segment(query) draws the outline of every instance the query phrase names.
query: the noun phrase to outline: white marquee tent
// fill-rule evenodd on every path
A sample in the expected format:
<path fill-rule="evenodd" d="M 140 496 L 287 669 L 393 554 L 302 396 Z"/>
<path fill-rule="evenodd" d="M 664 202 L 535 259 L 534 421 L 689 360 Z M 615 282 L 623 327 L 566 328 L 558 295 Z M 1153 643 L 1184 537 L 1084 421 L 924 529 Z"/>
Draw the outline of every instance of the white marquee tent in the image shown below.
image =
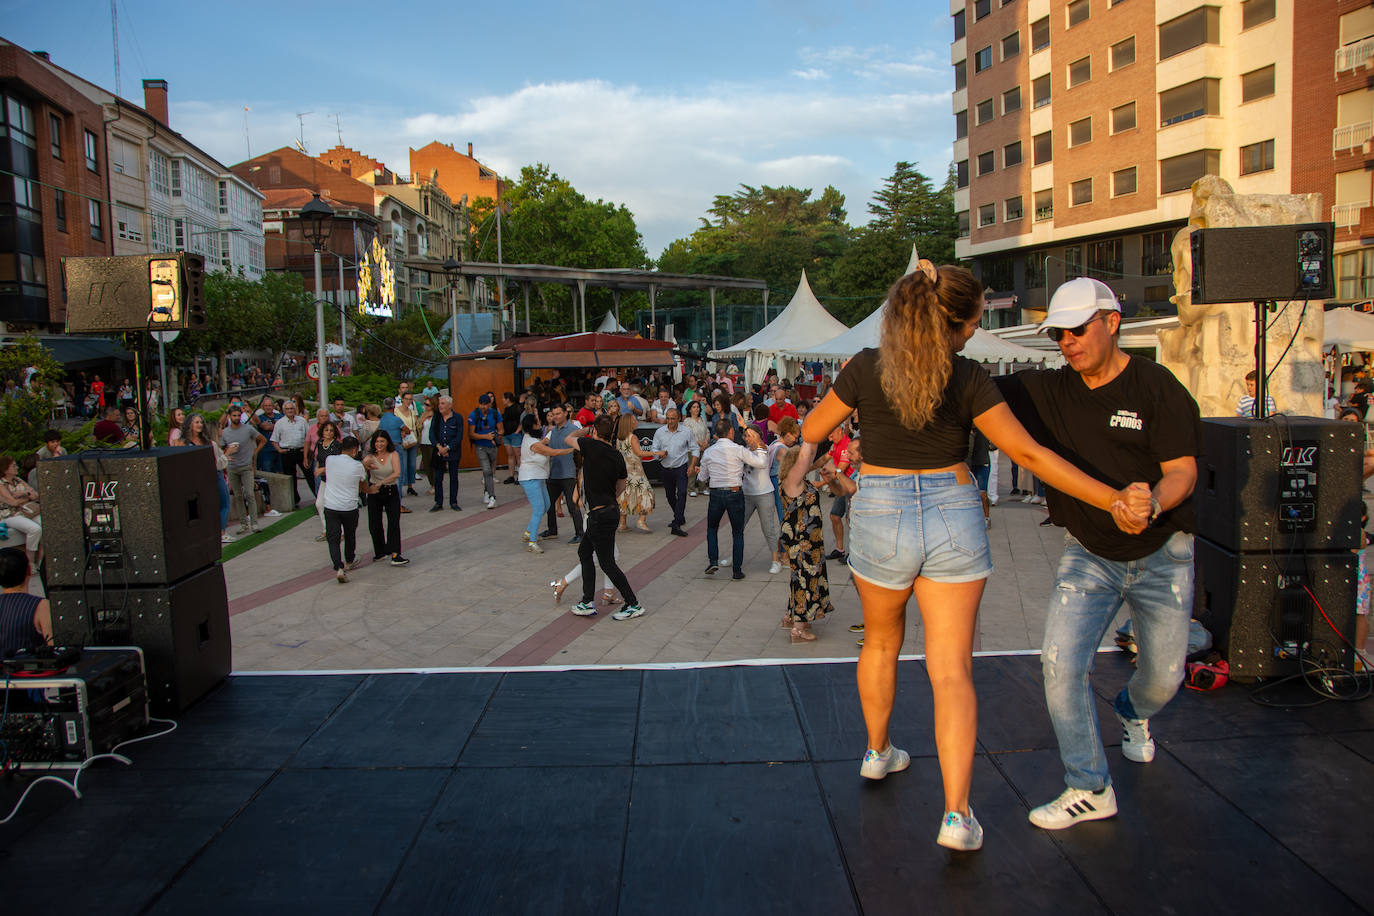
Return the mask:
<path fill-rule="evenodd" d="M 601 333 L 622 333 L 628 330 L 620 324 L 613 311 L 608 310 L 600 323 L 594 331 Z"/>
<path fill-rule="evenodd" d="M 768 369 L 778 362 L 777 368 L 783 377 L 789 378 L 796 374 L 798 366 L 793 354 L 804 351 L 845 331 L 846 326 L 827 312 L 814 295 L 803 270 L 797 289 L 789 303 L 776 318 L 755 334 L 729 348 L 709 351 L 709 357 L 716 360 L 745 359 L 745 381 L 750 384 L 761 382 Z"/>
<path fill-rule="evenodd" d="M 1374 350 L 1374 315 L 1354 311 L 1352 308 L 1337 308 L 1326 311 L 1324 317 L 1324 343 L 1326 347 L 1334 346 L 1343 351 L 1365 351 Z"/>

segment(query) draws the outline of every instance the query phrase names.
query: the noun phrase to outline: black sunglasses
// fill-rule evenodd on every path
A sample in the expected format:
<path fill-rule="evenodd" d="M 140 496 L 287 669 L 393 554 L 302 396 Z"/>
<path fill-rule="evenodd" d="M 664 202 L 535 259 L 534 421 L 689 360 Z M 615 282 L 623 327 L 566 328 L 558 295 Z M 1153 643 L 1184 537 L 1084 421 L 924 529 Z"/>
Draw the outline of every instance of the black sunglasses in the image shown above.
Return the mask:
<path fill-rule="evenodd" d="M 1066 333 L 1075 337 L 1082 337 L 1087 331 L 1089 325 L 1093 322 L 1106 317 L 1105 313 L 1097 315 L 1074 328 L 1060 328 L 1056 327 L 1047 329 L 1047 335 L 1052 341 L 1058 343 Z"/>

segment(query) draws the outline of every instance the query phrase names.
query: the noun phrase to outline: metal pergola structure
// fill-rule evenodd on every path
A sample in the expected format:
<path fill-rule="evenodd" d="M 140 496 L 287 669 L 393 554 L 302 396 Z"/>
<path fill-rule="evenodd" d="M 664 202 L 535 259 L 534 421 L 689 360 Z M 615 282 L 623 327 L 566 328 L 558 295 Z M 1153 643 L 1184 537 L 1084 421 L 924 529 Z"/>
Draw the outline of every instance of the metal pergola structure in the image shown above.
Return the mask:
<path fill-rule="evenodd" d="M 577 290 L 574 306 L 578 330 L 586 332 L 587 324 L 585 293 L 588 285 L 610 288 L 618 314 L 620 292 L 627 290 L 646 291 L 649 297 L 651 321 L 654 313 L 657 292 L 661 289 L 709 291 L 712 323 L 712 346 L 715 347 L 715 296 L 717 289 L 756 290 L 761 292 L 766 315 L 768 289 L 766 281 L 761 279 L 666 273 L 639 269 L 581 269 L 547 265 L 510 264 L 466 261 L 452 271 L 450 282 L 461 281 L 468 286 L 469 300 L 473 314 L 476 308 L 470 285 L 479 278 L 493 278 L 499 281 L 510 280 L 520 283 L 523 290 L 527 330 L 529 326 L 529 294 L 531 283 L 553 283 L 566 285 Z"/>

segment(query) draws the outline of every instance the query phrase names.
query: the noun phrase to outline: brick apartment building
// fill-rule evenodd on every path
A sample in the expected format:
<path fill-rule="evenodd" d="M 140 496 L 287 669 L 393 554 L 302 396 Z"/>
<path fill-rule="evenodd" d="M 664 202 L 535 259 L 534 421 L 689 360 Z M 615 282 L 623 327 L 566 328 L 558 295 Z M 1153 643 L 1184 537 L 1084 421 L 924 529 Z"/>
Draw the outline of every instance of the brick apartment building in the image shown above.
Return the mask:
<path fill-rule="evenodd" d="M 62 330 L 66 321 L 60 258 L 113 254 L 103 118 L 101 107 L 58 77 L 40 55 L 36 55 L 0 38 L 0 119 L 5 143 L 0 144 L 0 168 L 14 174 L 0 181 L 0 320 L 8 330 Z"/>
<path fill-rule="evenodd" d="M 1374 162 L 1374 28 L 1374 7 L 1366 0 L 1338 0 L 1333 15 L 1301 16 L 1296 24 L 1295 44 L 1310 51 L 1295 59 L 1294 94 L 1303 104 L 1294 106 L 1294 188 L 1321 192 L 1329 207 L 1328 216 L 1336 225 L 1338 300 L 1349 303 L 1374 298 L 1374 195 L 1370 194 Z"/>
<path fill-rule="evenodd" d="M 954 33 L 956 206 L 961 228 L 956 248 L 993 292 L 987 322 L 998 328 L 1032 321 L 1059 283 L 1087 273 L 1116 289 L 1127 314 L 1173 312 L 1170 242 L 1189 214 L 1192 182 L 1205 174 L 1221 175 L 1241 194 L 1322 191 L 1334 182 L 1335 162 L 1325 140 L 1336 125 L 1331 59 L 1337 52 L 1336 29 L 1337 10 L 1369 5 L 1337 0 L 1079 0 L 951 0 Z M 1300 131 L 1315 95 L 1331 102 L 1329 123 Z"/>

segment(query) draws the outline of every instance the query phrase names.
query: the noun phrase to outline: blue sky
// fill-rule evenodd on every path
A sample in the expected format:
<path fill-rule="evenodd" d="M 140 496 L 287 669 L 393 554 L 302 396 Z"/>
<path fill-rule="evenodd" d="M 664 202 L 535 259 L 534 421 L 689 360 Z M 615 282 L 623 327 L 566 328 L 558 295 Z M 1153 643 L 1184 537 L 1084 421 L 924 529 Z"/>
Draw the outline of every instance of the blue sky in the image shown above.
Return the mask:
<path fill-rule="evenodd" d="M 305 112 L 304 141 L 313 153 L 335 145 L 337 113 L 344 143 L 408 172 L 407 149 L 437 139 L 463 149 L 471 141 L 479 159 L 507 176 L 536 161 L 546 162 L 586 195 L 625 204 L 634 214 L 650 255 L 693 230 L 716 194 L 730 193 L 742 183 L 822 188 L 831 183 L 845 193 L 851 222 L 863 222 L 870 196 L 898 160 L 910 160 L 938 182 L 949 164 L 952 130 L 948 2 L 920 0 L 824 4 L 810 0 L 686 4 L 513 2 L 497 4 L 239 2 L 231 4 L 118 0 L 122 94 L 140 103 L 143 77 L 169 80 L 172 126 L 225 163 L 292 143 L 300 129 L 295 112 Z M 112 90 L 114 86 L 110 9 L 106 0 L 0 0 L 0 35 Z"/>

